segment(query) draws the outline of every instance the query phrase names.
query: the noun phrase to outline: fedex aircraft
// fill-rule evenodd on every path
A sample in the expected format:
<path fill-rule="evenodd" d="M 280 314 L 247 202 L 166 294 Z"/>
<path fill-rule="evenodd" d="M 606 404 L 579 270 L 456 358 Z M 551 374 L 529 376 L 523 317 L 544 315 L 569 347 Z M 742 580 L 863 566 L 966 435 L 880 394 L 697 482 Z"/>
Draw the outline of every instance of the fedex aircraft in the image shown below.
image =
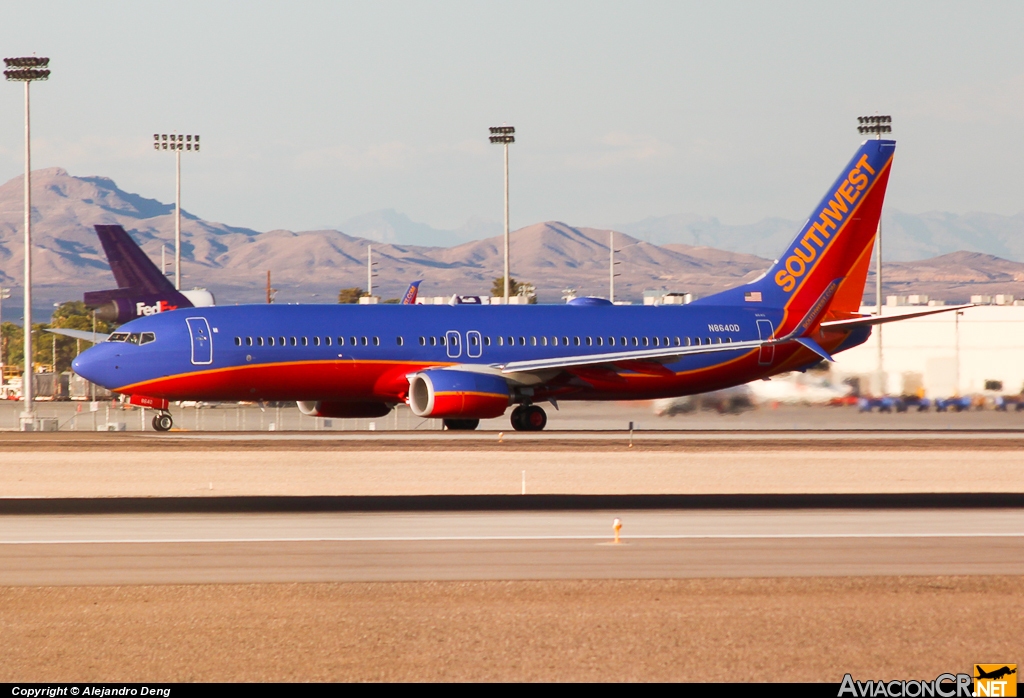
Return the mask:
<path fill-rule="evenodd" d="M 123 323 L 135 318 L 176 309 L 215 305 L 212 294 L 204 290 L 178 291 L 120 225 L 94 225 L 96 231 L 118 285 L 117 289 L 84 293 L 84 302 L 87 307 L 95 309 L 97 319 L 108 322 Z"/>
<path fill-rule="evenodd" d="M 806 367 L 866 341 L 874 324 L 955 309 L 947 306 L 885 319 L 860 315 L 859 310 L 896 142 L 872 139 L 861 145 L 779 260 L 758 280 L 681 306 L 614 306 L 604 299 L 582 298 L 560 306 L 258 305 L 177 310 L 135 319 L 74 360 L 73 369 L 84 377 L 130 398 L 130 403 L 159 409 L 154 428 L 170 429 L 169 400 L 295 400 L 303 414 L 334 418 L 379 417 L 405 402 L 417 416 L 443 419 L 448 429 L 475 429 L 480 419 L 500 417 L 511 407 L 511 424 L 517 430 L 543 430 L 548 419 L 540 404 L 569 400 L 652 399 L 707 392 Z"/>

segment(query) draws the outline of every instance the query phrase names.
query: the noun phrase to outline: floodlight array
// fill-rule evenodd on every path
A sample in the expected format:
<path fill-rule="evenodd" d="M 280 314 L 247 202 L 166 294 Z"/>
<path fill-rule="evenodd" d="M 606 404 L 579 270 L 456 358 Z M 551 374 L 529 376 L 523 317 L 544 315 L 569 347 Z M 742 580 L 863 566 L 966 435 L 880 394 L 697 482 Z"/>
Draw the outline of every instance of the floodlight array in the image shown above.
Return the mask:
<path fill-rule="evenodd" d="M 154 134 L 154 150 L 175 150 L 200 151 L 200 136 L 189 134 Z"/>
<path fill-rule="evenodd" d="M 862 134 L 873 134 L 892 133 L 891 125 L 892 117 L 888 115 L 875 115 L 873 116 L 862 116 L 858 117 L 858 132 Z"/>
<path fill-rule="evenodd" d="M 48 68 L 49 57 L 16 57 L 4 59 L 5 66 L 4 75 L 8 81 L 16 81 L 27 82 L 41 80 L 47 80 L 51 72 Z"/>
<path fill-rule="evenodd" d="M 506 144 L 514 143 L 515 141 L 514 132 L 515 134 L 515 128 L 510 126 L 489 127 L 490 134 L 492 134 L 489 139 L 491 143 Z"/>

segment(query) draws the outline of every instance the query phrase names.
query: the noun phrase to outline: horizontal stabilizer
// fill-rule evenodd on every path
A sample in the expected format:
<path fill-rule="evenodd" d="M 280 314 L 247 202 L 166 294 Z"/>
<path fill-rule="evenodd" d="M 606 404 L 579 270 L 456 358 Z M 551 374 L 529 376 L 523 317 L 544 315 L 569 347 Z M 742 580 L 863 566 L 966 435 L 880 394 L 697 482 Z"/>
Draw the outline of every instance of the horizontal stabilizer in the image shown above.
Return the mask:
<path fill-rule="evenodd" d="M 844 330 L 852 329 L 857 327 L 878 325 L 946 312 L 961 310 L 967 308 L 974 307 L 974 304 L 963 304 L 965 305 L 932 307 L 927 310 L 913 312 L 890 316 L 882 316 L 872 315 L 849 319 L 821 322 L 821 329 Z"/>
<path fill-rule="evenodd" d="M 801 337 L 795 339 L 796 342 L 809 349 L 820 356 L 824 359 L 830 362 L 834 362 L 834 358 L 823 348 L 818 343 L 812 339 L 807 337 Z"/>
<path fill-rule="evenodd" d="M 46 328 L 47 332 L 94 343 L 98 343 L 106 341 L 109 335 L 106 333 L 94 333 L 90 331 L 56 328 Z"/>

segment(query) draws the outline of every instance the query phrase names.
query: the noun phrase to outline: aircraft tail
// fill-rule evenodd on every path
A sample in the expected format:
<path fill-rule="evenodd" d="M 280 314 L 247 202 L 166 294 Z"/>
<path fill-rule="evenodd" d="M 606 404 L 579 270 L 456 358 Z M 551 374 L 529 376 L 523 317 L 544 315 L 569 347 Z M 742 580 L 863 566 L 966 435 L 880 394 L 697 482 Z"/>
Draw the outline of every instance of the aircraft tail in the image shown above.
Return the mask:
<path fill-rule="evenodd" d="M 120 225 L 94 225 L 118 287 L 117 289 L 87 292 L 83 295 L 86 306 L 96 308 L 109 303 L 121 301 L 128 298 L 149 304 L 153 302 L 162 301 L 174 307 L 192 307 L 192 303 L 175 289 L 174 285 L 155 265 Z"/>
<path fill-rule="evenodd" d="M 119 288 L 130 288 L 149 293 L 158 293 L 175 290 L 173 284 L 155 265 L 120 225 L 94 225 Z"/>
<path fill-rule="evenodd" d="M 776 337 L 786 336 L 805 320 L 813 308 L 816 323 L 829 318 L 848 317 L 859 310 L 863 294 L 895 147 L 895 140 L 868 140 L 862 144 L 785 252 L 764 276 L 753 282 L 698 301 L 717 304 L 726 303 L 749 306 L 783 307 L 786 312 L 784 320 L 774 333 Z M 827 297 L 827 307 L 813 307 Z"/>
<path fill-rule="evenodd" d="M 401 300 L 401 304 L 415 304 L 418 294 L 418 289 L 422 280 L 417 280 L 412 282 Z"/>

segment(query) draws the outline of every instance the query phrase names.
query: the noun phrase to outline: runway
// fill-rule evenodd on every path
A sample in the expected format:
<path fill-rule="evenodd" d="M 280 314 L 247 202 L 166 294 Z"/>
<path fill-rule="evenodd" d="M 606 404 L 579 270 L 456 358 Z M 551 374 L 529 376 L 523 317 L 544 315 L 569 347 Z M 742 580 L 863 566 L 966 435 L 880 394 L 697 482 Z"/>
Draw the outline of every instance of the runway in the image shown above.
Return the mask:
<path fill-rule="evenodd" d="M 634 511 L 532 512 L 105 515 L 82 516 L 9 516 L 0 518 L 0 585 L 67 585 L 294 582 L 674 578 L 709 577 L 785 577 L 887 575 L 1024 575 L 1024 511 L 1017 509 L 982 510 L 756 511 Z M 611 544 L 613 516 L 623 520 L 622 544 Z"/>

